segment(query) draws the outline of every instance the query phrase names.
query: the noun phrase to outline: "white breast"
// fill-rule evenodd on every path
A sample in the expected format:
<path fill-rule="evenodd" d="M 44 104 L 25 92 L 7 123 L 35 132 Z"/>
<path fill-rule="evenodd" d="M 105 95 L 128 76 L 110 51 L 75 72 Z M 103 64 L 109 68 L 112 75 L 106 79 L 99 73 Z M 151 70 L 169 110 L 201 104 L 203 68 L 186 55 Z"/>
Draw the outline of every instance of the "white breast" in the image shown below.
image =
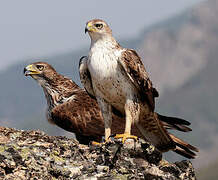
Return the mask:
<path fill-rule="evenodd" d="M 89 61 L 88 66 L 89 70 L 91 73 L 93 77 L 92 78 L 102 79 L 107 80 L 104 78 L 111 78 L 111 76 L 113 76 L 117 69 L 117 57 L 112 53 L 106 50 L 101 50 L 103 51 L 94 51 L 89 57 Z"/>
<path fill-rule="evenodd" d="M 88 65 L 89 70 L 92 78 L 93 88 L 95 92 L 96 96 L 99 96 L 105 99 L 116 107 L 117 106 L 123 106 L 126 100 L 127 95 L 132 93 L 133 88 L 129 82 L 126 76 L 120 69 L 117 62 L 118 62 L 118 58 L 120 57 L 123 50 L 117 50 L 104 48 L 104 46 L 96 46 L 91 48 L 89 56 Z"/>

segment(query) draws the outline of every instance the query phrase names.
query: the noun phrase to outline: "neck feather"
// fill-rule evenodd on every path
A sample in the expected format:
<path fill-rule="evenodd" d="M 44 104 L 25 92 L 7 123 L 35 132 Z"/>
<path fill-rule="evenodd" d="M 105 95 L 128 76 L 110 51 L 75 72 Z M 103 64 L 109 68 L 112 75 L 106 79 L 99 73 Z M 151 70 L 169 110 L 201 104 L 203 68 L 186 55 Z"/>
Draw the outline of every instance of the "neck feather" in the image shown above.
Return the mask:
<path fill-rule="evenodd" d="M 103 45 L 106 49 L 107 48 L 111 49 L 120 47 L 120 46 L 116 41 L 114 37 L 110 35 L 106 35 L 104 36 L 103 36 L 99 38 L 91 38 L 91 47 L 89 48 L 93 49 L 92 48 L 100 46 L 102 48 Z"/>
<path fill-rule="evenodd" d="M 47 104 L 49 109 L 51 109 L 58 105 L 63 103 L 71 99 L 74 94 L 80 89 L 79 86 L 69 79 L 61 75 L 59 75 L 58 78 L 54 78 L 54 80 L 47 80 L 42 86 L 45 96 L 47 100 Z"/>

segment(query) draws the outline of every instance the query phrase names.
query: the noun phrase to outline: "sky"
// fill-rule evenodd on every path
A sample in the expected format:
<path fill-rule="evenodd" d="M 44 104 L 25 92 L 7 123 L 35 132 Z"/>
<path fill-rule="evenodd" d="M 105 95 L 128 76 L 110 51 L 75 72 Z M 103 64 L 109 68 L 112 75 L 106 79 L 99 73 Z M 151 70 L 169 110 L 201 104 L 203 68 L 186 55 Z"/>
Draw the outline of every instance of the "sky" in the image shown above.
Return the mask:
<path fill-rule="evenodd" d="M 96 18 L 104 19 L 111 27 L 116 38 L 121 38 L 136 37 L 144 28 L 168 18 L 173 15 L 177 14 L 203 0 L 166 0 L 162 1 L 152 0 L 137 1 L 127 0 L 114 0 L 106 1 L 94 0 L 88 1 L 82 0 L 78 1 L 74 0 L 36 0 L 21 0 L 17 1 L 7 0 L 0 0 L 0 70 L 4 69 L 13 63 L 27 59 L 38 59 L 50 56 L 56 54 L 62 53 L 78 49 L 85 46 L 89 46 L 90 42 L 88 35 L 85 35 L 84 31 L 86 22 L 91 19 Z"/>

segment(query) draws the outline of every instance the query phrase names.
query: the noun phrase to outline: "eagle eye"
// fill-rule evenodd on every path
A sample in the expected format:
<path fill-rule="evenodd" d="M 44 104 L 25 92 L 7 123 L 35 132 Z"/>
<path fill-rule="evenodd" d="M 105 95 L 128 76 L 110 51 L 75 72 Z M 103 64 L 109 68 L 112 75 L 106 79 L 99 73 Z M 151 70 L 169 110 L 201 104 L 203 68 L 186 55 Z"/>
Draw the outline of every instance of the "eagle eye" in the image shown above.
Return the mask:
<path fill-rule="evenodd" d="M 96 26 L 95 27 L 99 29 L 102 29 L 103 25 L 104 24 L 98 23 L 94 25 Z"/>
<path fill-rule="evenodd" d="M 44 66 L 40 65 L 36 65 L 37 69 L 41 71 L 44 69 Z"/>

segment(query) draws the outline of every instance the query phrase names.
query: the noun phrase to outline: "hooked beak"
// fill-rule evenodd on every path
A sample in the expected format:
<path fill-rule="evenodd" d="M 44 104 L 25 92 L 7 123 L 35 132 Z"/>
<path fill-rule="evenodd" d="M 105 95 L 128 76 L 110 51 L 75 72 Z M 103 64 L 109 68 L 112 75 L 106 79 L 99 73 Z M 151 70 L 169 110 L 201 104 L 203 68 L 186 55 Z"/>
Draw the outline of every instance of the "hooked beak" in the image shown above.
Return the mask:
<path fill-rule="evenodd" d="M 27 66 L 26 66 L 23 71 L 24 75 L 27 76 L 38 74 L 40 74 L 39 70 L 33 65 L 31 64 Z"/>
<path fill-rule="evenodd" d="M 88 28 L 86 26 L 85 31 L 86 34 L 88 32 Z"/>
<path fill-rule="evenodd" d="M 93 26 L 91 22 L 87 23 L 85 30 L 85 34 L 87 32 L 95 32 L 95 28 L 93 28 Z"/>

